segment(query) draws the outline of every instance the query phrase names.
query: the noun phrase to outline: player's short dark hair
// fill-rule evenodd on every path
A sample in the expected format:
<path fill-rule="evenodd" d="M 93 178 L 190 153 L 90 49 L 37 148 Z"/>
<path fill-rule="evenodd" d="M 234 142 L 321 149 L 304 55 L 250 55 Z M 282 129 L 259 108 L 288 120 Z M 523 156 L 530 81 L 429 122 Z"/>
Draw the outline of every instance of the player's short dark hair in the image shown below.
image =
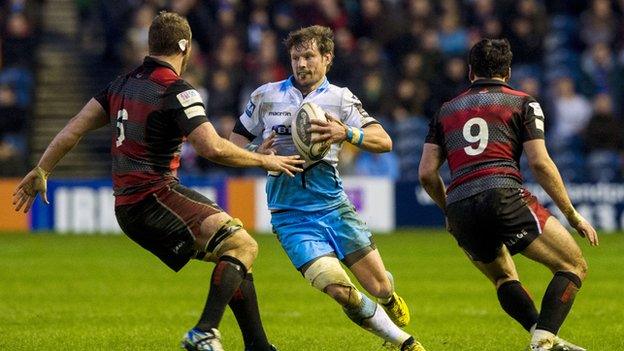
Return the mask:
<path fill-rule="evenodd" d="M 298 30 L 290 32 L 284 42 L 284 44 L 289 52 L 293 47 L 303 45 L 312 41 L 316 42 L 318 48 L 321 54 L 324 55 L 330 53 L 333 59 L 334 53 L 334 35 L 332 30 L 328 27 L 317 25 L 306 27 Z"/>
<path fill-rule="evenodd" d="M 500 77 L 507 77 L 513 56 L 510 45 L 507 39 L 482 39 L 471 48 L 469 55 L 469 63 L 474 75 L 485 78 Z"/>
<path fill-rule="evenodd" d="M 191 30 L 188 22 L 184 17 L 172 12 L 161 11 L 153 20 L 149 28 L 148 43 L 150 55 L 160 55 L 167 56 L 174 55 L 181 52 L 178 42 L 182 39 L 190 40 L 187 46 L 190 45 L 191 35 Z"/>

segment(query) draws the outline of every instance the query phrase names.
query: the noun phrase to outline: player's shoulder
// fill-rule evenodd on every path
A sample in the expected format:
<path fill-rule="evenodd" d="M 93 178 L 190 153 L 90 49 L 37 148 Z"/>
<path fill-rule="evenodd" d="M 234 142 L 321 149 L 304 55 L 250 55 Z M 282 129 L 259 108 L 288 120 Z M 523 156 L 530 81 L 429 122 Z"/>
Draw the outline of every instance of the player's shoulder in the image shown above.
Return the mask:
<path fill-rule="evenodd" d="M 325 95 L 327 99 L 332 100 L 337 103 L 342 105 L 350 103 L 361 104 L 360 99 L 347 87 L 343 87 L 332 84 L 328 84 L 326 88 Z"/>
<path fill-rule="evenodd" d="M 508 85 L 503 85 L 505 86 L 502 86 L 500 91 L 505 94 L 526 98 L 530 98 L 532 97 L 528 94 L 520 90 L 515 89 Z"/>
<path fill-rule="evenodd" d="M 163 66 L 157 66 L 151 73 L 149 77 L 150 80 L 163 86 L 168 87 L 173 84 L 177 83 L 182 80 L 171 68 Z"/>
<path fill-rule="evenodd" d="M 460 93 L 449 100 L 443 102 L 440 107 L 438 115 L 439 114 L 443 115 L 449 108 L 451 106 L 457 102 L 458 101 L 464 98 L 469 95 L 470 95 L 471 91 L 470 87 L 465 89 L 465 90 Z"/>
<path fill-rule="evenodd" d="M 200 93 L 189 83 L 182 79 L 178 78 L 166 87 L 165 96 L 166 105 L 173 107 L 186 107 L 197 104 L 203 104 L 203 100 Z"/>
<path fill-rule="evenodd" d="M 258 100 L 269 99 L 276 96 L 282 96 L 288 84 L 288 79 L 285 80 L 265 83 L 254 90 L 251 94 L 251 98 L 254 100 Z"/>

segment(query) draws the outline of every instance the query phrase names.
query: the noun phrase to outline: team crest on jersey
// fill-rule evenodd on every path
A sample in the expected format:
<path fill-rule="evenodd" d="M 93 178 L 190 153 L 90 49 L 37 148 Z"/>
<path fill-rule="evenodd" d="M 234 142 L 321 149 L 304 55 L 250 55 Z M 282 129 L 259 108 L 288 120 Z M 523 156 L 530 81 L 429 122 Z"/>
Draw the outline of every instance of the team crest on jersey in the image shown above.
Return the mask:
<path fill-rule="evenodd" d="M 245 114 L 250 118 L 252 117 L 253 113 L 254 112 L 256 107 L 254 103 L 251 101 L 249 101 L 245 109 Z"/>
<path fill-rule="evenodd" d="M 181 92 L 175 96 L 177 97 L 177 98 L 180 103 L 183 107 L 186 107 L 196 103 L 203 103 L 203 102 L 200 95 L 196 90 L 192 89 Z"/>

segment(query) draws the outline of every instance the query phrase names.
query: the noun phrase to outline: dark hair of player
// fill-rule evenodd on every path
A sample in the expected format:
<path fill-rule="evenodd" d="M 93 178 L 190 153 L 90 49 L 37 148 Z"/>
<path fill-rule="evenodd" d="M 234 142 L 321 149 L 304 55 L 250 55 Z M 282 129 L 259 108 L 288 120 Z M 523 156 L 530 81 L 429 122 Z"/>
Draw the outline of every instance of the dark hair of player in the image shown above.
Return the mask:
<path fill-rule="evenodd" d="M 289 52 L 293 47 L 298 46 L 307 45 L 314 41 L 316 43 L 321 55 L 330 54 L 333 59 L 334 53 L 334 48 L 333 31 L 327 27 L 318 25 L 314 25 L 300 29 L 296 31 L 290 32 L 284 42 L 284 44 Z M 332 62 L 330 61 L 328 68 L 331 67 Z"/>
<path fill-rule="evenodd" d="M 511 64 L 513 54 L 512 54 L 510 45 L 507 39 L 482 39 L 471 48 L 469 55 L 469 62 L 473 74 L 479 77 L 488 78 L 498 77 L 502 78 L 508 75 Z"/>
<path fill-rule="evenodd" d="M 181 39 L 191 40 L 191 30 L 187 20 L 183 17 L 175 13 L 171 12 L 162 11 L 154 18 L 150 26 L 148 38 L 149 54 L 167 56 L 174 55 L 183 51 L 178 44 Z M 186 43 L 187 47 L 191 43 Z"/>

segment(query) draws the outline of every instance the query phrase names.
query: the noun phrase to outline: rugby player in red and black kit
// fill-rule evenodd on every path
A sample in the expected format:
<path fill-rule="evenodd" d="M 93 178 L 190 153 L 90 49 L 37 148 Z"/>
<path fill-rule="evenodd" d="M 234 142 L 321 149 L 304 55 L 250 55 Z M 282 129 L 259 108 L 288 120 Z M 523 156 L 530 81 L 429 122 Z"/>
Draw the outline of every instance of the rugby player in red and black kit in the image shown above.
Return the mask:
<path fill-rule="evenodd" d="M 243 228 L 241 222 L 227 214 L 214 202 L 198 193 L 179 184 L 176 174 L 181 145 L 186 137 L 198 154 L 218 163 L 239 167 L 260 166 L 270 171 L 284 172 L 290 175 L 301 170 L 302 161 L 296 156 L 265 155 L 246 151 L 220 137 L 208 121 L 202 101 L 197 91 L 178 76 L 184 71 L 191 49 L 191 31 L 187 21 L 178 14 L 163 12 L 154 19 L 149 30 L 149 55 L 141 66 L 130 73 L 115 80 L 102 92 L 88 102 L 85 106 L 54 139 L 47 148 L 35 169 L 28 173 L 16 189 L 13 202 L 17 210 L 28 211 L 38 192 L 47 204 L 46 180 L 53 168 L 88 131 L 108 125 L 112 131 L 111 145 L 113 181 L 116 217 L 122 229 L 130 238 L 155 255 L 173 270 L 178 271 L 192 258 L 216 262 L 205 307 L 196 326 L 183 337 L 182 346 L 190 350 L 222 350 L 218 326 L 228 302 L 232 309 L 243 333 L 246 350 L 275 350 L 268 342 L 260 319 L 254 286 L 250 270 L 257 253 L 257 243 Z"/>
<path fill-rule="evenodd" d="M 448 229 L 471 260 L 494 284 L 502 308 L 532 334 L 529 350 L 585 350 L 558 337 L 557 334 L 570 309 L 587 271 L 587 266 L 579 247 L 570 234 L 522 185 L 519 162 L 522 151 L 526 152 L 530 167 L 536 179 L 565 215 L 570 225 L 593 246 L 598 244 L 596 231 L 574 208 L 568 196 L 559 172 L 546 151 L 544 139 L 544 115 L 538 102 L 529 95 L 511 88 L 505 83 L 510 78 L 512 53 L 508 41 L 483 39 L 472 47 L 469 56 L 471 85 L 465 92 L 443 105 L 430 124 L 430 130 L 425 143 L 419 171 L 422 186 L 447 216 Z M 519 253 L 548 267 L 555 274 L 545 292 L 539 314 L 530 296 L 521 284 L 511 255 Z M 438 169 L 447 159 L 452 177 L 451 185 L 446 190 Z"/>

